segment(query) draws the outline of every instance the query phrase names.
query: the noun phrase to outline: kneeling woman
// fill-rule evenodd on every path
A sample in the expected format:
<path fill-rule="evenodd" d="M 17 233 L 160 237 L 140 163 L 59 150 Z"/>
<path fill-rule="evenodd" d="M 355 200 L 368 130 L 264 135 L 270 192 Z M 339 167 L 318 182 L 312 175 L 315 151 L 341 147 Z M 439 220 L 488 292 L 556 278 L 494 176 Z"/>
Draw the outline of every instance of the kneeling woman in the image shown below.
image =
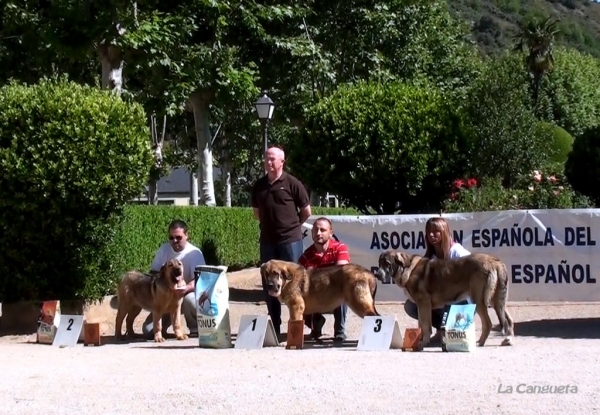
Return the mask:
<path fill-rule="evenodd" d="M 426 251 L 424 256 L 431 259 L 454 259 L 472 254 L 458 242 L 453 241 L 448 223 L 445 219 L 439 217 L 429 218 L 425 226 L 426 240 Z M 441 340 L 441 327 L 443 315 L 445 311 L 449 311 L 450 303 L 443 308 L 433 309 L 431 319 L 432 325 L 436 330 L 436 335 L 431 339 L 437 341 Z M 407 299 L 404 306 L 406 313 L 414 319 L 418 319 L 418 310 L 416 305 L 411 299 Z M 457 298 L 455 304 L 469 304 L 468 294 L 463 297 Z"/>

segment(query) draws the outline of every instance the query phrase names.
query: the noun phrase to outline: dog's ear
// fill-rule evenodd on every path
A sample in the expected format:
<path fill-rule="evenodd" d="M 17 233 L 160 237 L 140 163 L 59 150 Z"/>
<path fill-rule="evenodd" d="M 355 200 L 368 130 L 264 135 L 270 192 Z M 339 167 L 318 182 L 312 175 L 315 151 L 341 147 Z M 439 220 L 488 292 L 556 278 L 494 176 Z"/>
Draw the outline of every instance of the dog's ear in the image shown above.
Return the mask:
<path fill-rule="evenodd" d="M 164 263 L 163 264 L 160 268 L 158 273 L 161 278 L 164 278 L 168 267 L 169 262 L 168 261 Z"/>
<path fill-rule="evenodd" d="M 260 267 L 260 274 L 262 279 L 265 279 L 266 277 L 266 264 L 268 263 L 264 262 Z"/>
<path fill-rule="evenodd" d="M 408 262 L 405 254 L 397 251 L 393 253 L 393 258 L 398 265 L 405 267 L 407 262 Z"/>
<path fill-rule="evenodd" d="M 282 267 L 280 274 L 282 278 L 283 279 L 287 281 L 291 280 L 292 278 L 292 272 L 290 269 L 286 267 Z"/>

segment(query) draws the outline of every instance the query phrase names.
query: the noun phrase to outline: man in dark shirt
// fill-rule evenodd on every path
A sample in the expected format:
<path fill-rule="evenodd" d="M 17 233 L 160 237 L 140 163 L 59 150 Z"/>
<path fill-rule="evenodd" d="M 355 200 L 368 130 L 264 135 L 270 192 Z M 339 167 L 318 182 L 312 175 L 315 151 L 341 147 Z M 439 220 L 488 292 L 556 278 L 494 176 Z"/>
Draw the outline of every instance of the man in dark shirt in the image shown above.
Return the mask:
<path fill-rule="evenodd" d="M 302 232 L 301 225 L 311 216 L 311 210 L 309 196 L 302 183 L 295 177 L 283 171 L 285 156 L 282 149 L 275 147 L 270 147 L 265 154 L 265 167 L 267 174 L 262 177 L 254 184 L 251 194 L 251 201 L 255 218 L 259 220 L 260 234 L 260 263 L 262 264 L 272 259 L 276 259 L 297 262 L 303 253 Z M 273 297 L 268 294 L 264 279 L 262 283 L 267 308 L 277 334 L 280 335 L 281 315 L 281 304 L 278 299 Z"/>

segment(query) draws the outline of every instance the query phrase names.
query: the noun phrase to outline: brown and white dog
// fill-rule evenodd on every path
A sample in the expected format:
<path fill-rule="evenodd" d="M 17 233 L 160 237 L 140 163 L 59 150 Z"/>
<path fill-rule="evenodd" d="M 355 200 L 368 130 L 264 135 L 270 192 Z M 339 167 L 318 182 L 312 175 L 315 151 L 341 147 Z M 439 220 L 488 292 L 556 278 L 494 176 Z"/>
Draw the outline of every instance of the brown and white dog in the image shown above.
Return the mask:
<path fill-rule="evenodd" d="M 388 250 L 380 254 L 377 275 L 382 282 L 388 283 L 392 280 L 414 300 L 418 309 L 418 319 L 423 335 L 421 346 L 425 346 L 429 343 L 432 329 L 431 314 L 433 308 L 440 308 L 454 301 L 462 295 L 467 294 L 476 305 L 476 311 L 482 322 L 482 332 L 477 344 L 483 347 L 493 326 L 488 311 L 488 304 L 492 303 L 505 336 L 502 345 L 513 345 L 514 321 L 506 309 L 508 293 L 508 272 L 505 264 L 499 258 L 483 253 L 477 253 L 451 260 L 429 259 L 419 255 L 414 255 L 395 250 Z"/>
<path fill-rule="evenodd" d="M 350 264 L 338 265 L 322 268 L 307 269 L 297 263 L 278 260 L 270 260 L 260 267 L 261 276 L 265 280 L 269 295 L 278 298 L 281 303 L 287 305 L 290 313 L 290 321 L 302 320 L 304 314 L 323 313 L 330 312 L 344 303 L 361 318 L 365 316 L 378 316 L 375 306 L 375 296 L 377 288 L 377 279 L 371 271 L 357 264 Z"/>
<path fill-rule="evenodd" d="M 126 331 L 129 338 L 135 337 L 133 325 L 135 319 L 143 309 L 151 312 L 153 317 L 154 342 L 163 342 L 162 329 L 162 317 L 166 312 L 170 314 L 174 332 L 178 340 L 184 340 L 189 337 L 183 333 L 181 326 L 181 309 L 183 298 L 177 295 L 176 290 L 185 287 L 185 282 L 183 278 L 183 263 L 179 260 L 173 259 L 162 265 L 159 272 L 149 274 L 136 271 L 129 271 L 124 274 L 118 286 L 118 308 L 115 325 L 115 338 L 120 341 L 122 334 L 122 323 L 126 316 Z"/>

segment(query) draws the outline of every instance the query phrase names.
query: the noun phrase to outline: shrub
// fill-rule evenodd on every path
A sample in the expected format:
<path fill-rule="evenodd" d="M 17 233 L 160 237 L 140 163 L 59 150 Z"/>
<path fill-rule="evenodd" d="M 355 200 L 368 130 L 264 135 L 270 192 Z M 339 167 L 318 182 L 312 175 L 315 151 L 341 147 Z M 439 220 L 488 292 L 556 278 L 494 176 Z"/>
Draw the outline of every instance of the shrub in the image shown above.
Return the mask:
<path fill-rule="evenodd" d="M 189 241 L 201 249 L 208 264 L 215 265 L 228 265 L 229 272 L 259 265 L 259 230 L 258 223 L 253 216 L 252 209 L 243 207 L 234 207 L 230 208 L 212 207 L 127 205 L 124 211 L 124 220 L 118 228 L 115 236 L 109 248 L 107 260 L 111 263 L 111 271 L 106 276 L 111 287 L 115 286 L 117 280 L 122 273 L 130 269 L 148 270 L 156 251 L 160 245 L 166 241 L 168 224 L 175 219 L 183 219 L 188 225 Z M 313 207 L 313 215 L 354 215 L 358 212 L 353 209 L 338 209 Z"/>
<path fill-rule="evenodd" d="M 123 205 L 140 194 L 147 179 L 152 161 L 146 117 L 141 106 L 127 103 L 109 92 L 63 80 L 43 80 L 31 86 L 11 82 L 0 90 L 0 256 L 0 302 L 53 299 L 68 300 L 93 300 L 101 297 L 107 289 L 106 272 L 110 269 L 106 257 L 106 250 Z"/>
<path fill-rule="evenodd" d="M 542 209 L 560 209 L 587 208 L 592 206 L 591 201 L 586 197 L 573 190 L 557 167 L 553 169 L 549 166 L 547 173 L 540 171 L 534 171 L 530 174 L 518 176 L 516 184 L 511 188 L 503 187 L 501 178 L 489 178 L 484 180 L 480 186 L 463 187 L 444 203 L 444 211 L 448 213 L 459 212 L 467 212 L 513 210 Z"/>
<path fill-rule="evenodd" d="M 572 148 L 574 137 L 561 127 L 545 121 L 541 121 L 536 126 L 536 130 L 537 134 L 545 135 L 547 146 L 546 144 L 545 153 L 548 158 L 548 163 L 563 164 L 565 163 Z"/>
<path fill-rule="evenodd" d="M 400 208 L 403 213 L 413 213 L 431 206 L 438 208 L 449 183 L 466 165 L 467 143 L 463 136 L 455 104 L 436 87 L 426 84 L 359 82 L 352 85 L 343 85 L 309 109 L 301 138 L 292 143 L 290 166 L 306 184 L 317 191 L 330 191 L 365 213 L 373 211 L 379 214 L 393 214 Z"/>
<path fill-rule="evenodd" d="M 569 155 L 565 165 L 565 174 L 569 182 L 573 188 L 592 199 L 596 205 L 600 205 L 600 126 L 586 130 L 582 135 L 577 137 L 574 142 L 572 151 Z"/>

